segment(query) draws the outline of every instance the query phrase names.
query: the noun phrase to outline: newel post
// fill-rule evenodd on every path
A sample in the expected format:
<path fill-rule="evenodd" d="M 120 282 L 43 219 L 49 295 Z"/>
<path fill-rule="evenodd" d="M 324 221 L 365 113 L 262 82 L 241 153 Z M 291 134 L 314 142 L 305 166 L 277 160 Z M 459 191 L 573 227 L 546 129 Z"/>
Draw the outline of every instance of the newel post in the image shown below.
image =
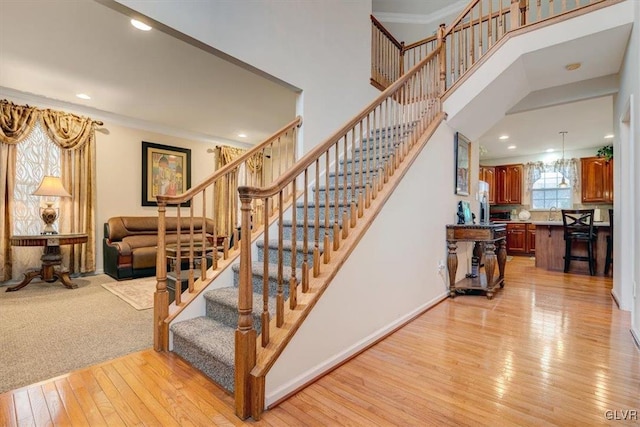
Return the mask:
<path fill-rule="evenodd" d="M 520 27 L 520 0 L 511 0 L 510 12 L 511 18 L 511 26 L 510 30 L 514 30 Z"/>
<path fill-rule="evenodd" d="M 252 308 L 253 304 L 251 253 L 251 197 L 244 192 L 247 188 L 240 187 L 241 213 L 240 270 L 238 304 L 238 326 L 235 333 L 235 399 L 236 415 L 242 419 L 246 419 L 252 414 L 251 401 L 251 388 L 250 373 L 256 362 L 256 331 L 253 326 Z"/>
<path fill-rule="evenodd" d="M 437 34 L 437 40 L 440 50 L 438 54 L 439 68 L 439 75 L 440 95 L 444 94 L 446 90 L 446 49 L 445 28 L 445 24 L 441 23 L 438 29 Z"/>
<path fill-rule="evenodd" d="M 156 280 L 157 278 L 156 290 L 154 294 L 154 349 L 157 351 L 167 351 L 169 346 L 169 332 L 168 325 L 165 321 L 168 316 L 169 296 L 166 284 L 167 277 L 165 253 L 166 247 L 166 204 L 163 202 L 158 202 L 158 234 L 156 268 Z"/>

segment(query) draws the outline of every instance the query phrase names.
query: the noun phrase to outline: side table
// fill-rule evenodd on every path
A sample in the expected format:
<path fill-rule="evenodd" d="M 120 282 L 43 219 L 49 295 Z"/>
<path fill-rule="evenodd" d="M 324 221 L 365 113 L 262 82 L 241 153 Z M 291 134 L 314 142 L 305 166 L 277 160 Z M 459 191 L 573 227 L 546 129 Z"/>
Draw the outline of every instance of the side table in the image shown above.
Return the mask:
<path fill-rule="evenodd" d="M 469 225 L 446 225 L 446 236 L 448 248 L 447 265 L 448 263 L 450 297 L 456 297 L 456 290 L 484 290 L 488 299 L 492 299 L 496 287 L 504 288 L 504 279 L 506 256 L 506 224 L 497 224 Z M 463 279 L 456 283 L 455 281 L 458 263 L 457 254 L 457 241 L 476 242 L 476 248 L 478 242 L 484 243 L 484 274 L 480 274 L 476 277 Z M 496 259 L 498 264 L 499 276 L 494 278 Z"/>
<path fill-rule="evenodd" d="M 7 292 L 17 291 L 30 283 L 34 278 L 39 277 L 44 281 L 51 283 L 60 280 L 65 287 L 72 289 L 78 287 L 71 280 L 69 276 L 69 271 L 62 264 L 62 255 L 60 251 L 60 246 L 86 243 L 89 235 L 81 233 L 75 234 L 53 234 L 12 236 L 10 240 L 11 246 L 41 246 L 45 248 L 41 259 L 42 263 L 40 268 L 33 268 L 28 270 L 24 275 L 24 279 L 19 284 L 7 288 Z"/>

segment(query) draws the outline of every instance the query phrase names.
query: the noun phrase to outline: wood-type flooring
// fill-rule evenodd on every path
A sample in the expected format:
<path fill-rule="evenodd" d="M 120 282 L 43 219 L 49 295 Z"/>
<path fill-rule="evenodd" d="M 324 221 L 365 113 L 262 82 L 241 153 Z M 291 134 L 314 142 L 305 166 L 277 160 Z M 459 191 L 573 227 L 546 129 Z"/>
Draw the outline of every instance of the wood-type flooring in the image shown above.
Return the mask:
<path fill-rule="evenodd" d="M 476 426 L 629 425 L 640 424 L 640 353 L 630 334 L 630 313 L 618 310 L 610 294 L 612 280 L 608 278 L 550 272 L 535 268 L 533 259 L 516 257 L 507 264 L 506 286 L 492 300 L 476 295 L 465 295 L 445 300 L 393 334 L 265 413 L 260 421 L 241 421 L 234 416 L 233 398 L 174 354 L 146 350 L 0 395 L 0 426 L 60 425 L 95 426 L 111 425 L 182 426 L 224 426 L 252 424 L 266 426 Z"/>

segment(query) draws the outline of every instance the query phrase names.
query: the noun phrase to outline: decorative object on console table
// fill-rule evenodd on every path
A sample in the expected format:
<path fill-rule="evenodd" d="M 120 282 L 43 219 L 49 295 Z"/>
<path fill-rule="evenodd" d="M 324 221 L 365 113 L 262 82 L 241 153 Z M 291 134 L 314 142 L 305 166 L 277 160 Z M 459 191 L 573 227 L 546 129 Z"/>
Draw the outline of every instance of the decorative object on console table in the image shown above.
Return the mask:
<path fill-rule="evenodd" d="M 471 144 L 468 139 L 458 132 L 455 133 L 455 157 L 455 194 L 467 196 L 470 194 L 470 154 Z"/>
<path fill-rule="evenodd" d="M 463 293 L 468 290 L 485 291 L 488 299 L 492 299 L 497 286 L 504 287 L 504 278 L 506 258 L 506 224 L 490 224 L 486 225 L 446 225 L 446 236 L 448 248 L 447 265 L 449 273 L 449 297 L 455 297 L 457 292 Z M 480 243 L 484 245 L 484 274 L 480 273 L 477 277 L 468 277 L 456 282 L 456 276 L 458 264 L 457 251 L 457 241 L 464 241 Z M 499 270 L 499 276 L 494 278 L 496 259 Z"/>
<path fill-rule="evenodd" d="M 151 143 L 142 141 L 142 206 L 157 206 L 156 196 L 161 195 L 176 195 L 184 193 L 191 185 L 191 150 L 187 149 Z M 191 205 L 189 201 L 180 204 L 184 207 Z"/>
<path fill-rule="evenodd" d="M 606 161 L 610 161 L 613 157 L 613 145 L 606 145 L 597 150 L 597 154 L 596 152 L 597 157 L 603 157 Z"/>
<path fill-rule="evenodd" d="M 34 195 L 46 197 L 71 197 L 71 195 L 64 187 L 60 178 L 51 176 L 44 176 L 39 186 L 33 194 Z M 41 217 L 45 224 L 45 227 L 41 234 L 58 234 L 53 225 L 58 216 L 58 211 L 53 206 L 53 201 L 45 199 L 46 207 L 40 209 Z"/>

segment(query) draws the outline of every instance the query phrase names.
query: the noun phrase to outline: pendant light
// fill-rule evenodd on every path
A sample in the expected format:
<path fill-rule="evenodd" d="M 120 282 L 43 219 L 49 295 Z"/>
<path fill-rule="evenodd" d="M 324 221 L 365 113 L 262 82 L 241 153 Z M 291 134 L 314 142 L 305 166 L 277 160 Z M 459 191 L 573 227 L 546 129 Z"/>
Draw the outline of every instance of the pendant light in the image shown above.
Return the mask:
<path fill-rule="evenodd" d="M 562 134 L 562 155 L 561 166 L 560 170 L 562 175 L 562 179 L 558 186 L 560 188 L 566 188 L 569 186 L 565 179 L 565 173 L 564 175 L 565 167 L 565 160 L 564 156 L 565 146 L 565 134 L 569 133 L 566 131 L 561 131 L 558 133 Z"/>

